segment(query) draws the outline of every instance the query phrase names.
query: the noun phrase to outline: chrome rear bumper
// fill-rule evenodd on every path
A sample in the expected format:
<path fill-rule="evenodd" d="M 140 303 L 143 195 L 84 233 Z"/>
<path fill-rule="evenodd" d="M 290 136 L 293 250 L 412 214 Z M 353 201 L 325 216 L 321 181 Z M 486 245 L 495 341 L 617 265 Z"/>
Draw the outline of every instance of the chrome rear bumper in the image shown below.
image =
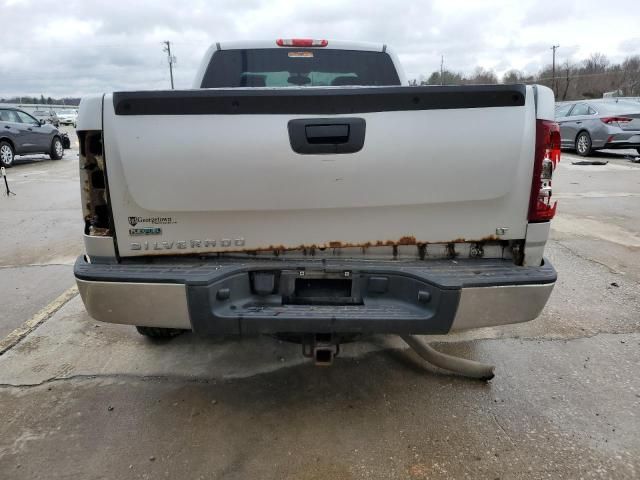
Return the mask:
<path fill-rule="evenodd" d="M 244 334 L 286 332 L 342 332 L 417 334 L 443 334 L 451 331 L 524 322 L 535 319 L 544 307 L 554 287 L 557 273 L 548 262 L 539 267 L 518 267 L 504 260 L 473 260 L 406 262 L 291 262 L 193 263 L 120 264 L 116 265 L 89 264 L 81 256 L 74 269 L 81 297 L 90 316 L 99 321 L 144 326 L 191 329 L 200 333 Z M 350 304 L 308 304 L 286 301 L 290 296 L 288 275 L 301 275 L 306 271 L 306 278 L 332 278 L 347 274 L 352 280 L 351 288 L 357 301 Z M 271 272 L 277 277 L 272 291 L 257 293 L 252 283 L 256 272 Z"/>

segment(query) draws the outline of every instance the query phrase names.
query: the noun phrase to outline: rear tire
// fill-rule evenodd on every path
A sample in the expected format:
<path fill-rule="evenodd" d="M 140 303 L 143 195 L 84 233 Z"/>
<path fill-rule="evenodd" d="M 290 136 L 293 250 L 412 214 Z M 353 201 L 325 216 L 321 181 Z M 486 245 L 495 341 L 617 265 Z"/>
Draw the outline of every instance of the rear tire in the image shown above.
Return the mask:
<path fill-rule="evenodd" d="M 164 339 L 172 338 L 186 331 L 181 329 L 166 328 L 154 327 L 136 326 L 137 331 L 142 335 L 146 336 L 151 338 Z"/>
<path fill-rule="evenodd" d="M 585 157 L 590 155 L 592 152 L 592 144 L 590 136 L 588 132 L 582 131 L 577 135 L 575 142 L 575 148 L 578 155 Z"/>
<path fill-rule="evenodd" d="M 61 160 L 64 154 L 64 150 L 62 142 L 59 136 L 55 136 L 52 141 L 51 148 L 49 155 L 52 160 Z"/>
<path fill-rule="evenodd" d="M 13 165 L 15 157 L 15 152 L 12 146 L 9 142 L 5 141 L 0 141 L 0 166 L 4 167 L 9 168 Z"/>

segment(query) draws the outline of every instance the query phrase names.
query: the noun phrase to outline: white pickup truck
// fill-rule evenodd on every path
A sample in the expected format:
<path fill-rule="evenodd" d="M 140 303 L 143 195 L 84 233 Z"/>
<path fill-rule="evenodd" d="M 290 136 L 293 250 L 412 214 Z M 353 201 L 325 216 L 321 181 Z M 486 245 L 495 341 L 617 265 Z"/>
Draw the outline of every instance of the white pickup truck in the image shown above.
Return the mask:
<path fill-rule="evenodd" d="M 88 314 L 100 321 L 135 325 L 146 336 L 170 336 L 186 329 L 203 334 L 290 334 L 337 342 L 343 336 L 364 333 L 431 334 L 532 320 L 541 312 L 554 286 L 557 272 L 542 256 L 556 206 L 551 196 L 551 176 L 560 155 L 560 135 L 554 119 L 554 99 L 551 89 L 534 85 L 409 86 L 396 57 L 386 45 L 301 39 L 216 44 L 207 51 L 191 90 L 119 92 L 83 98 L 77 122 L 86 253 L 75 263 L 75 277 Z"/>

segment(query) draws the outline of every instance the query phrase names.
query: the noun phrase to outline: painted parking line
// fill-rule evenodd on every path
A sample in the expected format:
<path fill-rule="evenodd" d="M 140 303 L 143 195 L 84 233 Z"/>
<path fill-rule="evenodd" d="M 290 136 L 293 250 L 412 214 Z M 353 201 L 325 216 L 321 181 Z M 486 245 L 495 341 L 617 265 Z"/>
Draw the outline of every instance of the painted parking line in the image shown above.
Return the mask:
<path fill-rule="evenodd" d="M 78 294 L 78 290 L 76 284 L 68 289 L 46 306 L 35 314 L 20 326 L 7 335 L 4 339 L 0 340 L 0 355 L 2 355 L 18 343 L 33 330 L 49 318 L 61 308 L 70 300 Z"/>

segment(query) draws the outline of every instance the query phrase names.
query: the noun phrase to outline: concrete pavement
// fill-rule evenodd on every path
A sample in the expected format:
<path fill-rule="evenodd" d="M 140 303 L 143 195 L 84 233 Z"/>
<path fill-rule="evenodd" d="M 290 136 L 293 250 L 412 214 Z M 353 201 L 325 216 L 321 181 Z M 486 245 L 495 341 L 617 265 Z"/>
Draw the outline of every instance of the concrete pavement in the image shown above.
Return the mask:
<path fill-rule="evenodd" d="M 77 138 L 71 127 L 62 127 L 72 139 L 72 148 L 66 151 L 62 160 L 52 162 L 47 155 L 35 155 L 17 158 L 14 167 L 6 170 L 10 188 L 17 195 L 8 197 L 0 192 L 0 269 L 0 311 L 2 315 L 0 323 L 0 340 L 74 284 L 71 265 L 83 247 L 81 234 L 83 226 L 80 199 Z"/>
<path fill-rule="evenodd" d="M 168 342 L 150 342 L 129 327 L 96 323 L 87 316 L 77 296 L 0 357 L 0 478 L 230 478 L 350 479 L 371 478 L 637 478 L 640 474 L 640 254 L 636 239 L 640 233 L 640 212 L 632 203 L 640 194 L 640 167 L 614 156 L 606 166 L 574 166 L 565 154 L 553 183 L 561 203 L 547 254 L 559 272 L 559 280 L 545 312 L 536 320 L 527 324 L 479 330 L 435 339 L 440 350 L 496 364 L 496 378 L 487 384 L 431 371 L 395 337 L 381 336 L 345 346 L 332 369 L 315 368 L 300 356 L 300 347 L 268 338 L 199 338 L 187 333 Z M 26 247 L 25 258 L 64 258 L 70 247 L 62 228 L 47 256 Z M 12 322 L 29 318 L 17 305 Z M 61 180 L 57 186 L 66 192 L 71 186 Z M 40 295 L 51 301 L 55 293 Z"/>

